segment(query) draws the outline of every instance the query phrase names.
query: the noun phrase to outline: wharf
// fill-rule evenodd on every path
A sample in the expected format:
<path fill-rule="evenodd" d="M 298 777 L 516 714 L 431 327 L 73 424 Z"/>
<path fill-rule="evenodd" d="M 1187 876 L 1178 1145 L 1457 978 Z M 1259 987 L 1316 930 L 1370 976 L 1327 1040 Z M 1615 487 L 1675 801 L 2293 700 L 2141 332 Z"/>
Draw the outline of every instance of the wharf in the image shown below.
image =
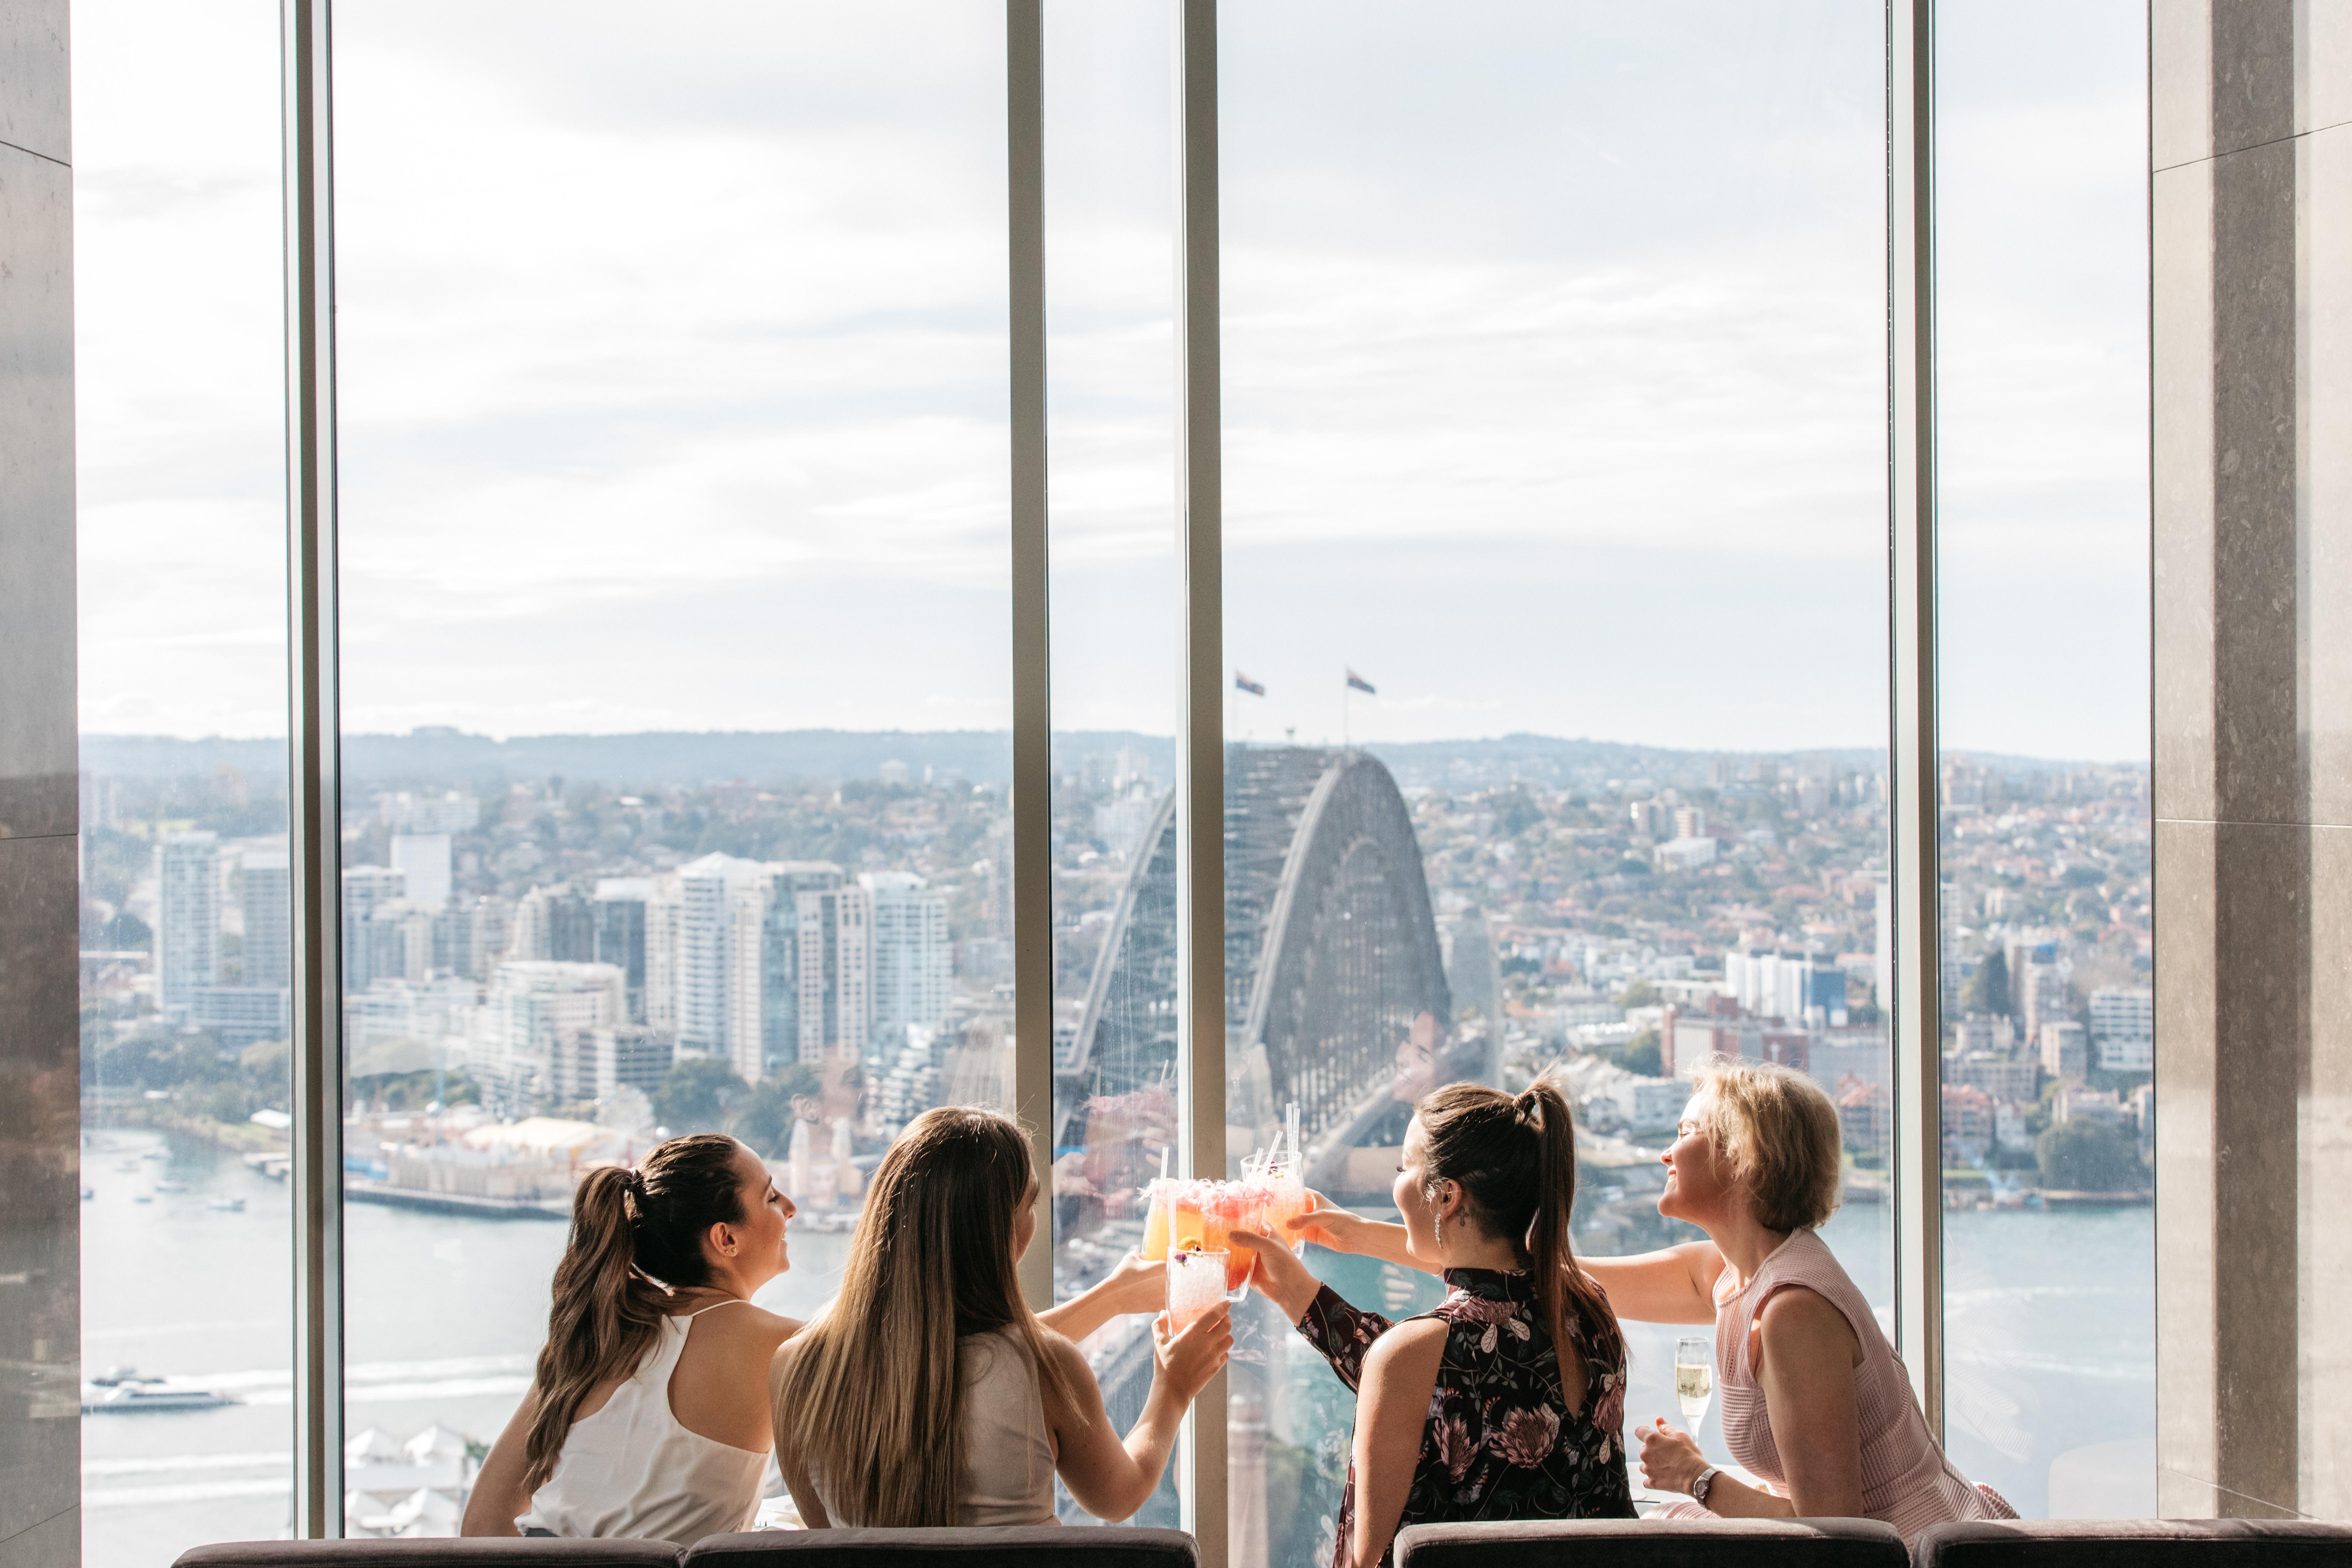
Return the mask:
<path fill-rule="evenodd" d="M 400 1186 L 377 1179 L 346 1175 L 343 1190 L 347 1201 L 366 1202 L 437 1214 L 488 1218 L 570 1220 L 572 1210 L 570 1200 L 499 1199 Z"/>

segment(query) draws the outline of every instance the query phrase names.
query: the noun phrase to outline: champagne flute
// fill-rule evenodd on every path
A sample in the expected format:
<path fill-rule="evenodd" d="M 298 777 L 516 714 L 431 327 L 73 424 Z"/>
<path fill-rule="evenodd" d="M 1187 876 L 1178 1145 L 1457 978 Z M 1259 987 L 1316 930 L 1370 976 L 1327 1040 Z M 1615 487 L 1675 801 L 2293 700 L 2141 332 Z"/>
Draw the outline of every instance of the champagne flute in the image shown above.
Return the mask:
<path fill-rule="evenodd" d="M 1675 1384 L 1678 1404 L 1695 1440 L 1710 1404 L 1713 1388 L 1713 1344 L 1706 1337 L 1685 1337 L 1678 1339 L 1675 1369 Z"/>

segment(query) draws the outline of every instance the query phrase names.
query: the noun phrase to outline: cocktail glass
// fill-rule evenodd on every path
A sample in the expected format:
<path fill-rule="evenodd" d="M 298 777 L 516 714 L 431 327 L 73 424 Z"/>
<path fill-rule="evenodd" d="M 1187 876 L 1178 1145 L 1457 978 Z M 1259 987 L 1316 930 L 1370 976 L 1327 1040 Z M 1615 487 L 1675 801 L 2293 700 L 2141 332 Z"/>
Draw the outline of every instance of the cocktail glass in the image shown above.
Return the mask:
<path fill-rule="evenodd" d="M 1221 1250 L 1228 1257 L 1226 1288 L 1232 1300 L 1238 1301 L 1246 1294 L 1247 1282 L 1255 1260 L 1254 1252 L 1232 1247 L 1229 1237 L 1234 1230 L 1257 1231 L 1263 1227 L 1263 1191 L 1247 1183 L 1206 1184 L 1202 1202 L 1205 1250 Z"/>
<path fill-rule="evenodd" d="M 1149 1184 L 1147 1189 L 1149 1207 L 1143 1242 L 1139 1256 L 1146 1260 L 1158 1261 L 1166 1259 L 1169 1254 L 1171 1233 L 1171 1205 L 1174 1183 L 1161 1178 Z"/>
<path fill-rule="evenodd" d="M 1172 1334 L 1180 1334 L 1225 1300 L 1227 1255 L 1223 1250 L 1176 1250 L 1168 1255 L 1167 1300 Z"/>
<path fill-rule="evenodd" d="M 1203 1210 L 1208 1184 L 1194 1182 L 1171 1182 L 1169 1185 L 1170 1230 L 1169 1242 L 1171 1252 L 1188 1248 L 1198 1249 L 1206 1246 Z"/>

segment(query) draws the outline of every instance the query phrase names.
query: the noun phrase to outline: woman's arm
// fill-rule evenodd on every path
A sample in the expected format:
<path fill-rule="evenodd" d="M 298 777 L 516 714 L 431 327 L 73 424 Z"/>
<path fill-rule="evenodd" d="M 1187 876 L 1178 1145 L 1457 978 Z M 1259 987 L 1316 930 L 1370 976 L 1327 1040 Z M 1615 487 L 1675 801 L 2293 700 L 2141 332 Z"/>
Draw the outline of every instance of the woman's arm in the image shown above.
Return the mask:
<path fill-rule="evenodd" d="M 1641 1446 L 1640 1463 L 1643 1486 L 1655 1490 L 1687 1492 L 1708 1464 L 1695 1440 L 1685 1431 L 1666 1427 L 1662 1417 L 1651 1426 L 1635 1428 L 1635 1436 Z M 1719 1471 L 1711 1483 L 1705 1508 L 1710 1512 L 1727 1518 L 1787 1518 L 1796 1514 L 1789 1500 L 1742 1483 Z"/>
<path fill-rule="evenodd" d="M 1359 1389 L 1365 1353 L 1392 1325 L 1385 1317 L 1359 1310 L 1318 1280 L 1287 1248 L 1270 1237 L 1237 1231 L 1229 1235 L 1229 1245 L 1239 1245 L 1257 1255 L 1250 1280 L 1327 1360 L 1349 1390 Z"/>
<path fill-rule="evenodd" d="M 1111 1426 L 1098 1386 L 1083 1354 L 1067 1338 L 1048 1333 L 1045 1342 L 1071 1391 L 1073 1405 L 1046 1412 L 1056 1439 L 1056 1470 L 1073 1497 L 1087 1512 L 1110 1522 L 1129 1518 L 1143 1506 L 1159 1485 L 1185 1412 L 1204 1384 L 1223 1366 L 1232 1343 L 1229 1310 L 1222 1305 L 1171 1340 L 1164 1316 L 1154 1324 L 1156 1370 L 1142 1414 L 1123 1441 Z"/>
<path fill-rule="evenodd" d="M 1364 1358 L 1353 1442 L 1353 1464 L 1357 1490 L 1349 1559 L 1352 1568 L 1378 1568 L 1400 1524 L 1422 1447 L 1448 1330 L 1442 1321 L 1421 1319 L 1409 1321 L 1381 1336 Z"/>
<path fill-rule="evenodd" d="M 1715 1320 L 1713 1288 L 1725 1265 L 1722 1256 L 1711 1241 L 1694 1241 L 1654 1252 L 1620 1257 L 1577 1256 L 1576 1264 L 1606 1291 L 1612 1310 L 1622 1320 L 1670 1323 L 1712 1323 Z"/>
<path fill-rule="evenodd" d="M 1842 1314 L 1821 1296 L 1800 1286 L 1777 1291 L 1759 1314 L 1758 1375 L 1789 1489 L 1787 1497 L 1747 1486 L 1719 1473 L 1710 1486 L 1706 1508 L 1722 1517 L 1863 1517 L 1859 1429 L 1853 1375 L 1860 1345 Z M 1662 1422 L 1638 1430 L 1644 1484 L 1661 1490 L 1687 1491 L 1706 1462 L 1688 1434 L 1666 1427 Z"/>
<path fill-rule="evenodd" d="M 1317 1208 L 1286 1222 L 1288 1229 L 1334 1250 L 1370 1257 L 1396 1266 L 1430 1273 L 1442 1273 L 1442 1268 L 1411 1255 L 1407 1246 L 1407 1234 L 1402 1225 L 1369 1219 L 1334 1205 L 1321 1194 L 1309 1191 Z"/>
<path fill-rule="evenodd" d="M 1859 1341 L 1842 1312 L 1818 1293 L 1800 1286 L 1777 1290 L 1759 1311 L 1757 1373 L 1794 1512 L 1801 1517 L 1860 1517 L 1863 1511 L 1862 1466 L 1854 1368 L 1860 1357 Z"/>
<path fill-rule="evenodd" d="M 527 1466 L 525 1455 L 529 1428 L 536 1412 L 537 1392 L 535 1384 L 527 1392 L 477 1473 L 462 1515 L 460 1534 L 467 1536 L 516 1536 L 520 1533 L 514 1521 L 529 1509 L 531 1491 L 523 1485 Z"/>
<path fill-rule="evenodd" d="M 1075 1342 L 1082 1340 L 1118 1315 L 1159 1311 L 1165 1304 L 1165 1262 L 1147 1261 L 1132 1251 L 1125 1256 L 1108 1277 L 1078 1296 L 1036 1315 L 1041 1324 Z"/>

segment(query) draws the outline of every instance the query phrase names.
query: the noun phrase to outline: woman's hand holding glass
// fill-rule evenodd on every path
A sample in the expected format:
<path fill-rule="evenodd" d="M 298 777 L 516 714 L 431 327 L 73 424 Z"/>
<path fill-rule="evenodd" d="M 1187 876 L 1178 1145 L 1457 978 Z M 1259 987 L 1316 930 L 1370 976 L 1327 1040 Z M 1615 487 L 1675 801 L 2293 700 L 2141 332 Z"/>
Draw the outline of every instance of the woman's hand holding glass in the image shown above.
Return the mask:
<path fill-rule="evenodd" d="M 1182 1404 L 1188 1406 L 1226 1362 L 1234 1343 L 1229 1304 L 1221 1301 L 1180 1333 L 1171 1333 L 1171 1317 L 1164 1311 L 1153 1321 L 1155 1381 Z"/>
<path fill-rule="evenodd" d="M 1295 1325 L 1304 1316 L 1320 1289 L 1320 1283 L 1284 1240 L 1255 1233 L 1235 1230 L 1226 1237 L 1229 1247 L 1246 1249 L 1256 1256 L 1249 1281 Z"/>
<path fill-rule="evenodd" d="M 1707 1463 L 1696 1440 L 1687 1432 L 1667 1426 L 1661 1417 L 1650 1427 L 1635 1427 L 1635 1435 L 1641 1446 L 1640 1460 L 1643 1486 L 1654 1490 L 1687 1492 Z"/>

